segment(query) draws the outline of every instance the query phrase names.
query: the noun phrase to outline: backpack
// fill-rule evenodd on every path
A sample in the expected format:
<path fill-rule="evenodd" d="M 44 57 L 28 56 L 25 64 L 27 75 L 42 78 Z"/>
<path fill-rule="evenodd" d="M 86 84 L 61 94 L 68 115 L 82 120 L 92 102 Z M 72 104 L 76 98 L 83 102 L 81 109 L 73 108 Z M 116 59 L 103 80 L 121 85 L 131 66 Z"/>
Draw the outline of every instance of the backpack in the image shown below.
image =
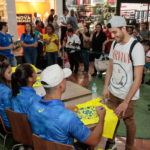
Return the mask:
<path fill-rule="evenodd" d="M 130 60 L 132 64 L 133 76 L 133 82 L 134 80 L 134 68 L 132 56 L 132 52 L 134 47 L 138 42 L 137 40 L 134 40 L 131 45 L 130 47 L 129 54 Z M 116 40 L 113 46 L 113 51 L 117 43 Z"/>

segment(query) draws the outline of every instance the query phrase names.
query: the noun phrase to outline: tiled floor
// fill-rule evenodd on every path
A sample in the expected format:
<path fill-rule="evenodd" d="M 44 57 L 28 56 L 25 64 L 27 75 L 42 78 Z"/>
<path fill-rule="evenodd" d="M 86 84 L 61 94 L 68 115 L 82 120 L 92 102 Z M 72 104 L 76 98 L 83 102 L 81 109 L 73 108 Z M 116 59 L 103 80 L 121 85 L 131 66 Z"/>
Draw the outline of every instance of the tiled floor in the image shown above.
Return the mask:
<path fill-rule="evenodd" d="M 136 139 L 135 138 L 135 142 L 133 150 L 150 150 L 150 140 Z M 124 150 L 125 148 L 125 142 L 126 140 L 124 138 L 118 137 L 118 140 L 122 142 L 122 143 L 117 144 L 117 150 Z"/>
<path fill-rule="evenodd" d="M 70 79 L 72 81 L 78 84 L 79 84 L 84 87 L 87 87 L 89 83 L 92 79 L 91 75 L 93 72 L 93 63 L 90 64 L 89 74 L 86 74 L 82 72 L 83 68 L 83 64 L 80 64 L 80 68 L 78 74 L 73 74 Z M 150 150 L 150 140 L 136 139 L 135 138 L 135 142 L 133 150 Z M 126 139 L 121 137 L 116 138 L 118 139 L 117 144 L 117 150 L 125 150 L 125 145 Z"/>

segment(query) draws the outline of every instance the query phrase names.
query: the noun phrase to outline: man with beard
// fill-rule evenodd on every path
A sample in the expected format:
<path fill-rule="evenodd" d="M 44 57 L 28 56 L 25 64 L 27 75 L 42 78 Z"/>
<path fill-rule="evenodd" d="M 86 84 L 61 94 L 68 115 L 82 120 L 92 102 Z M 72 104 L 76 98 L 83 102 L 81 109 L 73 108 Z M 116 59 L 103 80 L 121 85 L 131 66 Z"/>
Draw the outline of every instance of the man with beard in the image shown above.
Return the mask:
<path fill-rule="evenodd" d="M 105 101 L 106 96 L 108 99 L 107 104 L 109 108 L 113 109 L 115 113 L 118 117 L 119 119 L 123 119 L 124 122 L 126 127 L 127 135 L 125 150 L 132 150 L 134 143 L 134 139 L 136 131 L 136 127 L 134 119 L 134 109 L 136 104 L 136 100 L 139 99 L 139 88 L 141 84 L 144 65 L 145 63 L 145 55 L 144 50 L 141 44 L 135 41 L 134 38 L 129 35 L 126 29 L 126 22 L 124 18 L 120 16 L 114 16 L 109 22 L 108 26 L 110 33 L 111 31 L 112 36 L 115 40 L 112 45 L 111 48 L 109 56 L 109 64 L 107 70 L 104 88 L 103 93 L 103 100 Z M 108 140 L 107 144 L 105 149 L 108 150 L 113 149 L 116 147 L 114 139 L 112 140 Z"/>

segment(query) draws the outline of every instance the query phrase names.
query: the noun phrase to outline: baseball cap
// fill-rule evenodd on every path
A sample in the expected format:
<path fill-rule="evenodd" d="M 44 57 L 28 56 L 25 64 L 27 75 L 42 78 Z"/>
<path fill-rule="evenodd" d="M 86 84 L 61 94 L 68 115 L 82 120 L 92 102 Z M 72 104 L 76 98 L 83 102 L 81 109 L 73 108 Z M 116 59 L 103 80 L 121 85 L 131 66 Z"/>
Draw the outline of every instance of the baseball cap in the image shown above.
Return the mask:
<path fill-rule="evenodd" d="M 52 65 L 48 67 L 45 69 L 44 70 L 41 74 L 41 83 L 42 81 L 46 83 L 46 84 L 47 85 L 43 84 L 43 87 L 54 87 L 60 84 L 64 79 L 65 78 L 69 77 L 72 73 L 72 71 L 68 68 L 66 68 L 62 69 L 59 65 L 55 64 L 56 65 Z"/>
<path fill-rule="evenodd" d="M 127 24 L 125 18 L 124 18 L 120 16 L 114 16 L 111 20 L 110 18 L 109 25 L 110 23 L 110 28 L 116 27 L 120 27 L 127 26 Z"/>

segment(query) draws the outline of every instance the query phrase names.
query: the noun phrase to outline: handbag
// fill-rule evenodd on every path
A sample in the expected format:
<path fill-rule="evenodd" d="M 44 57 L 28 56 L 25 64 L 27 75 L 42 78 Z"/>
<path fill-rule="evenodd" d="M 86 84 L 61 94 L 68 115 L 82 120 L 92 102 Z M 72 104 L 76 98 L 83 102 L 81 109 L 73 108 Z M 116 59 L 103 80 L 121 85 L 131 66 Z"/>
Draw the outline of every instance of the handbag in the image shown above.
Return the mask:
<path fill-rule="evenodd" d="M 109 58 L 104 54 L 102 54 L 99 59 L 95 59 L 94 62 L 95 67 L 98 72 L 101 71 L 106 71 L 109 63 Z"/>

